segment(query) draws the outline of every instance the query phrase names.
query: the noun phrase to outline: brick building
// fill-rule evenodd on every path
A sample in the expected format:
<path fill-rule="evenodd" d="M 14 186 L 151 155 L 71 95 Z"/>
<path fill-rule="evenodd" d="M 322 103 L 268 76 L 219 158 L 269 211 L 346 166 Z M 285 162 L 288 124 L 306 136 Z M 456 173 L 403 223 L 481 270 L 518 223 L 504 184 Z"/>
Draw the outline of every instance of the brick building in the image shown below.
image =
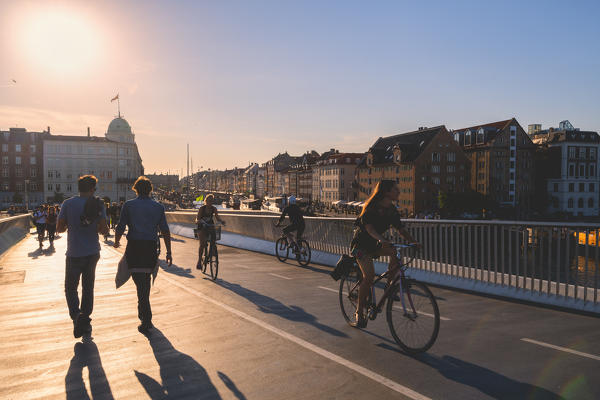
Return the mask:
<path fill-rule="evenodd" d="M 346 202 L 352 201 L 356 200 L 353 185 L 356 168 L 364 156 L 364 153 L 340 153 L 336 151 L 318 160 L 316 164 L 313 168 L 314 174 L 317 184 L 312 195 L 313 199 L 327 203 L 332 203 L 340 200 Z"/>
<path fill-rule="evenodd" d="M 527 134 L 516 120 L 516 118 L 458 129 L 452 132 L 455 141 L 460 145 L 471 161 L 470 185 L 473 190 L 485 195 L 503 205 L 518 207 L 520 213 L 525 214 L 531 209 L 534 192 L 534 160 L 535 146 Z"/>
<path fill-rule="evenodd" d="M 0 202 L 2 209 L 14 204 L 28 205 L 34 207 L 45 202 L 44 195 L 43 152 L 43 141 L 45 137 L 49 136 L 49 132 L 29 132 L 22 128 L 11 128 L 7 131 L 0 131 L 0 137 L 2 164 L 2 173 L 0 183 Z"/>
<path fill-rule="evenodd" d="M 444 126 L 429 128 L 420 128 L 415 131 L 378 139 L 369 150 L 356 169 L 356 176 L 355 185 L 358 200 L 363 201 L 367 199 L 378 182 L 383 179 L 395 180 L 399 184 L 400 192 L 398 207 L 405 215 L 433 211 L 438 208 L 438 195 L 440 191 L 448 193 L 457 192 L 463 192 L 469 187 L 468 178 L 469 160 Z"/>

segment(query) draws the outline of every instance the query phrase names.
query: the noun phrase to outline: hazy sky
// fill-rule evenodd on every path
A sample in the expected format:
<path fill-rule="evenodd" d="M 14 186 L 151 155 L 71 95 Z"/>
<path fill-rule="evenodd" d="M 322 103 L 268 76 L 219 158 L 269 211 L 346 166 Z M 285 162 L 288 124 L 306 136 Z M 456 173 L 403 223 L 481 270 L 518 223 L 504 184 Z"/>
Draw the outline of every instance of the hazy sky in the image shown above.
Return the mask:
<path fill-rule="evenodd" d="M 439 124 L 454 128 L 516 117 L 524 127 L 531 122 L 555 126 L 564 118 L 583 129 L 600 130 L 600 2 L 596 1 L 468 1 L 257 1 L 50 1 L 36 2 L 0 0 L 0 129 L 18 126 L 35 132 L 50 126 L 53 133 L 84 135 L 88 125 L 94 135 L 103 135 L 117 108 L 109 100 L 119 92 L 123 114 L 133 127 L 147 173 L 185 168 L 185 146 L 189 141 L 195 169 L 245 166 L 250 161 L 264 162 L 279 152 L 301 153 L 312 148 L 321 152 L 333 147 L 346 151 L 366 151 L 377 137 Z"/>

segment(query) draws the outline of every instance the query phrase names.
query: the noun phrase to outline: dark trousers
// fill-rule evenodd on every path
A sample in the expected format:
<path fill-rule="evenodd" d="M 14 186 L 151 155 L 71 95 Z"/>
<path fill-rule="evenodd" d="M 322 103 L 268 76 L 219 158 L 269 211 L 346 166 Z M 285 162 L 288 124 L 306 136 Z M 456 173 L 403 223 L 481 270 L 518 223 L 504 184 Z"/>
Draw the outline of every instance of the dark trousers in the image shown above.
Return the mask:
<path fill-rule="evenodd" d="M 66 257 L 65 284 L 65 293 L 71 319 L 75 320 L 80 313 L 87 318 L 91 315 L 93 308 L 95 273 L 96 266 L 100 256 L 99 253 L 82 257 Z M 79 304 L 78 289 L 80 277 L 82 282 L 81 310 Z"/>
<path fill-rule="evenodd" d="M 55 224 L 47 224 L 47 225 L 46 229 L 48 233 L 48 237 L 50 242 L 53 242 L 55 238 L 56 226 Z"/>
<path fill-rule="evenodd" d="M 142 323 L 150 323 L 152 319 L 152 315 L 149 298 L 150 294 L 151 282 L 152 273 L 136 272 L 131 274 L 137 290 L 138 304 L 138 316 Z"/>

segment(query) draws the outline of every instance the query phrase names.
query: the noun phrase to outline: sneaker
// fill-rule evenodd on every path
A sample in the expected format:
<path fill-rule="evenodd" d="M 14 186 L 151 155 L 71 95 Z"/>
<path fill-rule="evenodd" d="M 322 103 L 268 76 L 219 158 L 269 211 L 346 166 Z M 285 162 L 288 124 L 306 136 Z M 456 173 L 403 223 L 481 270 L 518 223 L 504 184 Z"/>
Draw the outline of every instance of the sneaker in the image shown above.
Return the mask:
<path fill-rule="evenodd" d="M 198 261 L 196 265 L 196 269 L 201 270 L 202 268 L 202 262 L 200 261 Z"/>
<path fill-rule="evenodd" d="M 150 329 L 154 328 L 153 324 L 150 322 L 142 322 L 138 327 L 138 331 L 143 334 L 147 334 L 150 330 Z"/>
<path fill-rule="evenodd" d="M 354 327 L 359 328 L 366 328 L 367 324 L 367 319 L 362 313 L 356 312 L 355 315 L 355 322 L 353 325 Z"/>
<path fill-rule="evenodd" d="M 74 325 L 73 334 L 75 338 L 79 338 L 86 334 L 91 334 L 92 330 L 91 323 L 90 325 L 91 319 L 88 317 L 86 317 L 80 314 L 74 321 Z"/>

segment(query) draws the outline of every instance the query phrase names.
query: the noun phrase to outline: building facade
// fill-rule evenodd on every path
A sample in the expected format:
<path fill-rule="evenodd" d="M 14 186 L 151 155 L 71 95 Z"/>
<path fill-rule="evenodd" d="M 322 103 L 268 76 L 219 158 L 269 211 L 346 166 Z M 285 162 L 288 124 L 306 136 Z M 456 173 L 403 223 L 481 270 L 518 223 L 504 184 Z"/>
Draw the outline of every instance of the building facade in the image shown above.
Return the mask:
<path fill-rule="evenodd" d="M 358 165 L 364 157 L 364 153 L 344 153 L 334 152 L 323 158 L 319 159 L 313 168 L 313 172 L 315 177 L 315 189 L 312 196 L 315 200 L 326 203 L 331 203 L 340 201 L 347 202 L 356 200 L 353 184 L 356 170 Z"/>
<path fill-rule="evenodd" d="M 14 204 L 32 207 L 45 203 L 44 192 L 43 157 L 43 141 L 45 137 L 49 136 L 49 132 L 29 132 L 22 128 L 10 128 L 9 131 L 0 131 L 0 139 L 2 162 L 2 177 L 0 183 L 0 204 L 2 208 L 6 208 Z"/>
<path fill-rule="evenodd" d="M 378 139 L 369 150 L 358 166 L 354 185 L 357 191 L 357 200 L 364 201 L 369 197 L 378 182 L 385 179 L 397 181 L 400 191 L 398 206 L 404 215 L 413 215 L 417 213 L 436 211 L 438 207 L 438 196 L 440 192 L 449 193 L 463 193 L 469 188 L 468 177 L 470 161 L 443 125 L 432 128 L 420 128 L 415 131 Z"/>
<path fill-rule="evenodd" d="M 471 161 L 470 185 L 473 190 L 494 200 L 502 206 L 518 207 L 520 213 L 525 214 L 531 209 L 535 189 L 534 180 L 534 160 L 535 146 L 531 139 L 516 120 L 513 118 L 508 120 L 483 124 L 466 128 L 457 129 L 452 132 L 455 141 L 460 145 Z"/>
<path fill-rule="evenodd" d="M 553 130 L 541 131 L 533 136 L 533 142 L 541 148 L 543 163 L 540 167 L 546 176 L 541 177 L 546 184 L 542 186 L 548 199 L 547 208 L 548 213 L 565 213 L 571 216 L 598 216 L 600 212 L 599 202 L 600 182 L 598 163 L 598 157 L 600 150 L 600 135 L 596 132 L 571 129 L 569 130 Z"/>
<path fill-rule="evenodd" d="M 175 190 L 179 188 L 179 175 L 168 174 L 159 174 L 150 174 L 144 175 L 150 179 L 152 183 L 154 188 L 159 188 L 165 190 Z"/>
<path fill-rule="evenodd" d="M 98 179 L 96 195 L 103 198 L 108 198 L 111 202 L 118 201 L 125 201 L 136 196 L 131 188 L 136 179 L 144 173 L 142 161 L 135 141 L 135 137 L 128 122 L 120 117 L 116 117 L 109 125 L 104 137 L 91 136 L 88 129 L 88 136 L 48 135 L 44 137 L 43 143 L 44 187 L 44 197 L 46 201 L 51 202 L 78 194 L 77 181 L 80 176 L 88 174 L 95 175 Z"/>

